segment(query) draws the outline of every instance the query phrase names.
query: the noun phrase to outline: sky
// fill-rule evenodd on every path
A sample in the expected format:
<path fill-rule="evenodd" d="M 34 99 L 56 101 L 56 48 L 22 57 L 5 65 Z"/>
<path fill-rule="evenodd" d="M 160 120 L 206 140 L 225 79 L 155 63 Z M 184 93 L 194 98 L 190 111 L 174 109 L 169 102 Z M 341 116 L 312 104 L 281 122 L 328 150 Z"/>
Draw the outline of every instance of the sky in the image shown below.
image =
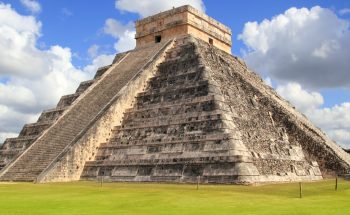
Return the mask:
<path fill-rule="evenodd" d="M 25 123 L 35 122 L 42 110 L 54 107 L 62 95 L 73 93 L 80 82 L 92 78 L 98 67 L 110 64 L 115 54 L 133 49 L 135 45 L 134 34 L 134 21 L 173 7 L 189 4 L 228 26 L 232 29 L 232 54 L 245 60 L 250 68 L 257 73 L 282 96 L 337 142 L 345 148 L 350 148 L 350 1 L 346 0 L 280 0 L 174 0 L 170 1 L 160 0 L 105 0 L 101 1 L 65 0 L 56 1 L 40 0 L 0 0 L 0 143 L 8 137 L 16 137 Z"/>

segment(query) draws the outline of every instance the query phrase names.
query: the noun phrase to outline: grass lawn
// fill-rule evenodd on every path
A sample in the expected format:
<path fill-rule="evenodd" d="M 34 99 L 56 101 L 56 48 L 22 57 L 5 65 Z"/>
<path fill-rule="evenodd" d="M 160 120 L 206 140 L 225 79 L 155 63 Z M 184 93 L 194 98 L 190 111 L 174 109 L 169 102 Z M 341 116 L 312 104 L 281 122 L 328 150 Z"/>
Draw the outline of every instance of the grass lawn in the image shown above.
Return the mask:
<path fill-rule="evenodd" d="M 339 180 L 338 191 L 334 191 L 334 180 L 326 180 L 321 182 L 303 183 L 303 198 L 299 199 L 299 183 L 254 186 L 222 185 L 200 185 L 196 191 L 196 185 L 180 184 L 157 184 L 125 183 L 105 183 L 102 188 L 98 182 L 81 182 L 42 184 L 20 183 L 0 183 L 0 215 L 15 214 L 33 214 L 38 215 L 61 214 L 111 214 L 115 215 L 126 214 L 179 214 L 183 215 L 188 214 L 250 214 L 262 214 L 271 215 L 276 214 L 280 215 L 285 214 L 292 215 L 315 214 L 319 215 L 324 214 L 334 215 L 339 214 L 343 215 L 350 214 L 350 181 Z"/>

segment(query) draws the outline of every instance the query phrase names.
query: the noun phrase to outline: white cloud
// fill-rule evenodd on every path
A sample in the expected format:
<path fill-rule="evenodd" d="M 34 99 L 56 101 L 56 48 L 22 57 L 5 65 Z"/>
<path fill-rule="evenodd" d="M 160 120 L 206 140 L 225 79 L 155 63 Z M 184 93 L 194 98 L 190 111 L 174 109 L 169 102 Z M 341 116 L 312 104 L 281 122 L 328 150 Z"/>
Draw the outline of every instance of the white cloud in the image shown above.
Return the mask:
<path fill-rule="evenodd" d="M 60 97 L 66 94 L 73 93 L 80 82 L 91 78 L 96 71 L 97 67 L 111 63 L 113 56 L 100 56 L 95 58 L 91 65 L 87 66 L 82 70 L 76 68 L 72 63 L 72 54 L 70 49 L 59 46 L 52 46 L 46 49 L 40 49 L 37 41 L 41 34 L 41 23 L 32 16 L 24 16 L 18 13 L 9 5 L 0 2 L 0 80 L 6 80 L 6 82 L 0 82 L 0 142 L 4 141 L 4 138 L 11 136 L 19 132 L 22 127 L 25 123 L 35 122 L 42 110 L 55 107 Z"/>
<path fill-rule="evenodd" d="M 37 1 L 33 0 L 21 0 L 21 2 L 23 5 L 24 6 L 31 12 L 34 13 L 40 13 L 41 11 L 41 6 Z"/>
<path fill-rule="evenodd" d="M 93 58 L 97 56 L 98 52 L 100 47 L 98 45 L 94 44 L 95 45 L 90 46 L 88 50 L 88 54 L 90 58 Z"/>
<path fill-rule="evenodd" d="M 349 73 L 350 63 L 349 59 L 350 53 L 350 36 L 349 21 L 338 17 L 333 11 L 316 6 L 310 9 L 304 8 L 299 9 L 295 8 L 288 9 L 285 13 L 274 17 L 269 20 L 265 20 L 260 23 L 256 22 L 246 22 L 243 32 L 239 35 L 239 39 L 243 40 L 247 47 L 245 51 L 244 57 L 250 67 L 257 71 L 278 81 L 294 81 L 306 86 L 317 88 L 336 87 L 350 87 L 350 77 Z"/>
<path fill-rule="evenodd" d="M 103 29 L 105 33 L 117 39 L 117 41 L 114 45 L 115 48 L 117 52 L 124 52 L 132 49 L 135 48 L 136 42 L 134 36 L 135 38 L 135 32 L 134 25 L 131 21 L 125 25 L 124 25 L 118 21 L 110 18 L 105 21 L 105 24 Z"/>
<path fill-rule="evenodd" d="M 190 5 L 201 11 L 205 11 L 205 7 L 203 1 L 201 0 L 173 0 L 169 1 L 159 0 L 141 0 L 143 1 L 137 0 L 116 0 L 115 4 L 116 8 L 122 11 L 130 12 L 139 14 L 141 17 L 145 17 L 151 15 L 167 10 L 168 10 L 174 7 L 178 7 L 184 5 Z"/>
<path fill-rule="evenodd" d="M 120 37 L 125 31 L 129 31 L 134 29 L 134 24 L 131 22 L 130 22 L 125 25 L 118 21 L 114 19 L 110 18 L 105 21 L 104 29 L 103 27 L 104 33 L 105 33 L 112 36 L 116 38 Z"/>
<path fill-rule="evenodd" d="M 297 109 L 302 112 L 316 125 L 321 128 L 333 139 L 346 148 L 350 148 L 350 103 L 346 102 L 329 108 L 322 108 L 324 100 L 321 94 L 317 92 L 310 92 L 302 88 L 300 84 L 294 83 L 288 83 L 288 84 L 276 87 L 277 92 L 286 99 L 296 106 Z"/>
<path fill-rule="evenodd" d="M 345 149 L 350 149 L 350 132 L 349 130 L 341 129 L 335 129 L 328 131 L 328 135 L 334 140 L 341 144 Z"/>
<path fill-rule="evenodd" d="M 345 15 L 350 13 L 350 8 L 344 8 L 340 10 L 339 11 L 340 16 L 341 15 Z"/>
<path fill-rule="evenodd" d="M 100 55 L 93 59 L 92 64 L 86 66 L 83 70 L 88 73 L 90 74 L 94 74 L 97 70 L 99 68 L 104 66 L 109 65 L 111 64 L 115 56 L 116 55 Z"/>
<path fill-rule="evenodd" d="M 333 139 L 340 144 L 345 148 L 350 148 L 350 103 L 346 102 L 339 105 L 336 105 L 330 108 L 322 108 L 312 109 L 306 113 L 309 118 L 317 125 L 326 131 L 327 134 Z"/>
<path fill-rule="evenodd" d="M 350 63 L 349 59 L 350 53 L 350 36 L 349 21 L 338 17 L 333 11 L 317 6 L 310 9 L 304 8 L 299 9 L 295 8 L 290 8 L 282 14 L 275 16 L 269 20 L 265 19 L 261 23 L 255 22 L 250 22 L 246 23 L 243 31 L 238 37 L 246 44 L 247 48 L 242 51 L 245 59 L 250 67 L 259 72 L 265 77 L 269 77 L 273 83 L 277 84 L 276 91 L 298 108 L 297 109 L 305 114 L 313 123 L 321 128 L 332 138 L 345 147 L 350 148 L 350 103 L 346 102 L 327 108 L 322 107 L 324 103 L 324 99 L 322 95 L 314 90 L 328 88 L 350 87 L 350 77 L 349 73 Z M 302 86 L 306 86 L 314 91 L 304 90 Z M 348 10 L 343 10 L 338 14 L 346 14 Z"/>
<path fill-rule="evenodd" d="M 341 129 L 350 131 L 350 102 L 346 102 L 339 105 L 336 105 L 330 108 L 315 109 L 311 109 L 309 114 L 311 119 L 312 119 L 320 126 L 327 129 L 337 129 L 337 130 Z"/>
<path fill-rule="evenodd" d="M 118 39 L 118 40 L 114 45 L 115 50 L 118 52 L 124 52 L 132 49 L 135 48 L 136 44 L 135 35 L 136 32 L 133 30 L 126 30 Z"/>
<path fill-rule="evenodd" d="M 276 89 L 276 91 L 286 99 L 296 106 L 296 108 L 303 112 L 307 112 L 311 109 L 315 109 L 322 105 L 324 102 L 323 98 L 321 94 L 317 92 L 309 92 L 303 89 L 302 88 L 300 84 L 296 83 L 289 83 L 285 85 L 279 85 Z"/>

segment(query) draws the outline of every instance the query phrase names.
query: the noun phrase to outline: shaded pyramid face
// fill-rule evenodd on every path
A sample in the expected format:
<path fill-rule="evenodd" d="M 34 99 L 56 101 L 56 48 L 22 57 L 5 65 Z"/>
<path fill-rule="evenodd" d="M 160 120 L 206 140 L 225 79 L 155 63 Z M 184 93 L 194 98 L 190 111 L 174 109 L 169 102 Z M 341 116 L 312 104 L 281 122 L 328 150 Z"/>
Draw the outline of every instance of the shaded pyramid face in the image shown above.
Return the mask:
<path fill-rule="evenodd" d="M 304 116 L 294 116 L 286 102 L 282 100 L 254 74 L 246 69 L 245 65 L 233 57 L 201 41 L 187 37 L 177 40 L 174 48 L 168 52 L 166 60 L 159 65 L 155 76 L 149 80 L 145 90 L 137 95 L 133 107 L 125 111 L 121 125 L 114 128 L 110 140 L 100 145 L 95 160 L 86 163 L 81 179 L 95 180 L 102 176 L 105 180 L 118 181 L 156 181 L 195 182 L 199 180 L 210 183 L 246 183 L 321 179 L 322 175 L 317 160 L 334 159 L 321 164 L 324 171 L 348 171 L 348 165 L 336 156 L 334 150 L 328 149 L 319 142 L 323 137 L 316 139 L 299 125 L 298 118 Z M 320 152 L 307 152 L 316 149 Z"/>

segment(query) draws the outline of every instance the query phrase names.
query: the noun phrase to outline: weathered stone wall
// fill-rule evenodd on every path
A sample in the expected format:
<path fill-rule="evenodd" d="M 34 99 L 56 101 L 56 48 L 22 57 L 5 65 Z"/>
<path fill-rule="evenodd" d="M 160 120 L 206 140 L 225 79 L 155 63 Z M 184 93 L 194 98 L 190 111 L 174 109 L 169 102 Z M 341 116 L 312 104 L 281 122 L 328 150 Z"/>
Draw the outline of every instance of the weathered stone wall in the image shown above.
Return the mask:
<path fill-rule="evenodd" d="M 213 41 L 213 45 L 229 53 L 231 52 L 231 30 L 222 24 L 190 6 L 184 6 L 160 13 L 156 15 L 145 18 L 136 22 L 136 47 L 141 47 L 148 44 L 155 44 L 155 36 L 159 35 L 164 39 L 168 39 L 190 34 L 195 37 L 204 41 L 209 42 L 210 37 Z"/>
<path fill-rule="evenodd" d="M 197 182 L 199 175 L 202 182 L 221 183 L 244 183 L 248 180 L 247 176 L 253 177 L 259 174 L 252 164 L 252 157 L 241 142 L 238 130 L 232 131 L 233 127 L 224 113 L 225 106 L 217 100 L 218 96 L 216 90 L 208 82 L 209 71 L 205 70 L 199 59 L 199 55 L 192 37 L 177 38 L 175 47 L 169 51 L 166 61 L 159 66 L 155 77 L 150 79 L 145 91 L 137 95 L 134 106 L 125 112 L 121 125 L 114 127 L 112 137 L 107 143 L 100 145 L 95 161 L 87 162 L 81 178 L 85 180 L 95 180 L 103 176 L 104 180 L 119 181 L 154 181 Z"/>
<path fill-rule="evenodd" d="M 162 40 L 165 40 L 174 38 L 177 36 L 179 36 L 186 35 L 188 31 L 188 27 L 185 25 L 179 25 L 169 28 L 165 29 L 160 32 L 159 31 L 155 31 L 149 34 L 142 37 L 142 39 L 137 40 L 136 43 L 137 48 L 149 45 L 150 44 L 155 44 L 155 36 L 161 35 L 162 36 Z"/>
<path fill-rule="evenodd" d="M 189 25 L 187 29 L 187 33 L 190 35 L 194 35 L 197 38 L 209 43 L 209 39 L 212 39 L 212 45 L 228 53 L 231 53 L 231 42 L 229 46 L 227 43 L 228 42 L 223 42 L 220 38 L 212 36 L 207 32 L 202 30 L 199 26 L 194 27 L 194 26 Z"/>
<path fill-rule="evenodd" d="M 291 156 L 296 153 L 303 156 L 299 157 L 305 159 L 309 164 L 310 171 L 314 171 L 317 176 L 318 169 L 314 167 L 319 166 L 324 176 L 331 174 L 342 174 L 350 171 L 349 160 L 350 157 L 336 144 L 332 141 L 321 131 L 310 123 L 307 118 L 298 112 L 287 102 L 277 95 L 273 89 L 263 83 L 260 77 L 248 70 L 244 63 L 225 53 L 219 50 L 208 47 L 208 45 L 201 43 L 204 48 L 208 50 L 205 54 L 209 62 L 211 57 L 213 63 L 218 62 L 213 68 L 223 68 L 221 72 L 233 77 L 233 79 L 219 85 L 234 89 L 227 91 L 227 100 L 231 102 L 233 106 L 244 103 L 243 106 L 251 107 L 249 111 L 238 113 L 238 117 L 247 119 L 246 125 L 242 124 L 241 130 L 246 131 L 245 144 L 249 147 L 256 153 L 257 160 L 269 154 L 278 154 L 283 156 L 281 157 Z M 260 165 L 263 172 L 274 168 L 267 165 Z M 281 160 L 279 164 L 274 166 L 283 166 L 285 162 Z M 277 131 L 270 137 L 273 128 Z M 298 165 L 296 165 L 293 169 L 298 169 Z M 241 110 L 238 106 L 235 110 Z M 258 129 L 261 125 L 263 129 Z M 255 164 L 258 165 L 259 161 Z"/>
<path fill-rule="evenodd" d="M 308 180 L 312 179 L 315 180 L 321 178 L 317 163 L 313 164 L 305 159 L 300 143 L 294 141 L 290 141 L 285 125 L 273 119 L 274 108 L 269 104 L 269 100 L 257 90 L 248 83 L 245 79 L 241 77 L 235 65 L 239 64 L 237 60 L 227 63 L 227 55 L 210 46 L 205 43 L 198 41 L 199 49 L 204 63 L 211 71 L 212 69 L 210 83 L 217 88 L 217 92 L 222 95 L 222 101 L 227 107 L 228 112 L 227 116 L 234 126 L 230 126 L 240 131 L 240 137 L 244 145 L 253 158 L 253 162 L 258 171 L 260 176 L 255 178 L 251 177 L 249 180 L 258 182 L 271 181 Z M 301 168 L 304 172 L 296 171 Z"/>

